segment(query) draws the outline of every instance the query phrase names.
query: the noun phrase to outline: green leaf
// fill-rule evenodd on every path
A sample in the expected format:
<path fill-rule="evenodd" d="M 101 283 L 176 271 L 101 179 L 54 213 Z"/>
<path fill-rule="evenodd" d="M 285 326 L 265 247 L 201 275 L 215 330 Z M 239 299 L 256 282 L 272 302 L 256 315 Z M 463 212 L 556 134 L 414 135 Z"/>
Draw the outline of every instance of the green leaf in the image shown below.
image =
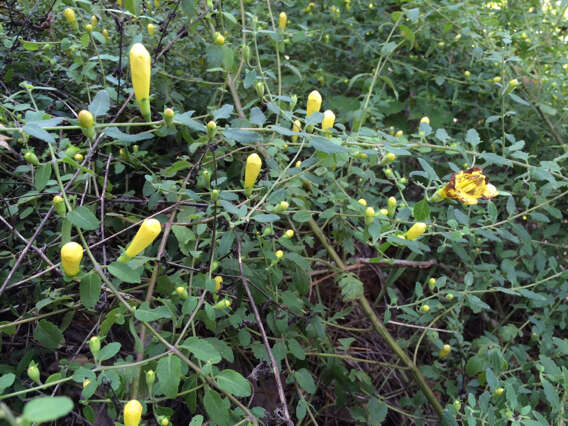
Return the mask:
<path fill-rule="evenodd" d="M 247 144 L 259 141 L 262 138 L 256 133 L 251 131 L 231 128 L 226 128 L 223 133 L 224 136 L 229 139 L 240 143 Z"/>
<path fill-rule="evenodd" d="M 466 142 L 470 143 L 474 148 L 481 142 L 478 132 L 474 129 L 469 129 L 466 134 L 466 139 L 465 137 Z"/>
<path fill-rule="evenodd" d="M 212 112 L 214 113 L 212 113 L 214 121 L 221 119 L 227 119 L 231 116 L 232 112 L 233 114 L 234 106 L 229 104 L 225 104 L 220 108 Z"/>
<path fill-rule="evenodd" d="M 168 356 L 161 358 L 158 362 L 156 370 L 156 376 L 158 379 L 158 386 L 160 391 L 167 397 L 172 399 L 176 397 L 182 373 L 181 372 L 181 360 L 176 356 L 170 353 Z"/>
<path fill-rule="evenodd" d="M 36 124 L 31 123 L 26 125 L 21 129 L 29 135 L 43 141 L 51 144 L 55 144 L 55 140 L 54 136 L 43 129 Z"/>
<path fill-rule="evenodd" d="M 560 406 L 560 398 L 557 391 L 551 383 L 546 380 L 547 379 L 542 378 L 541 381 L 546 399 L 549 402 L 553 409 L 557 410 Z"/>
<path fill-rule="evenodd" d="M 73 402 L 70 398 L 63 396 L 59 396 L 57 397 L 39 397 L 28 402 L 24 407 L 22 416 L 28 421 L 39 423 L 54 421 L 68 414 L 73 408 Z"/>
<path fill-rule="evenodd" d="M 253 107 L 251 110 L 250 115 L 250 121 L 260 127 L 262 127 L 265 122 L 266 122 L 266 118 L 263 112 L 257 107 Z"/>
<path fill-rule="evenodd" d="M 35 177 L 34 184 L 37 191 L 40 192 L 47 184 L 51 176 L 52 169 L 51 166 L 51 162 L 46 163 L 42 164 L 37 168 L 37 172 Z"/>
<path fill-rule="evenodd" d="M 364 294 L 363 283 L 353 274 L 344 274 L 339 281 L 339 285 L 341 289 L 341 293 L 345 302 L 349 301 L 354 300 L 360 297 Z"/>
<path fill-rule="evenodd" d="M 202 415 L 195 415 L 191 420 L 188 426 L 200 426 L 204 423 L 203 422 L 204 419 Z"/>
<path fill-rule="evenodd" d="M 368 425 L 381 425 L 385 419 L 388 412 L 387 405 L 383 401 L 379 401 L 377 398 L 373 397 L 369 401 L 367 405 L 368 415 Z"/>
<path fill-rule="evenodd" d="M 82 303 L 87 309 L 92 310 L 96 305 L 99 300 L 100 295 L 101 291 L 101 279 L 98 274 L 93 271 L 83 277 L 80 283 L 80 299 Z"/>
<path fill-rule="evenodd" d="M 154 138 L 154 134 L 147 132 L 142 132 L 135 134 L 128 134 L 123 132 L 115 127 L 109 127 L 104 130 L 105 135 L 110 138 L 115 139 L 119 141 L 132 143 L 150 139 Z"/>
<path fill-rule="evenodd" d="M 229 412 L 227 407 L 220 395 L 215 390 L 209 389 L 205 394 L 203 401 L 204 407 L 206 412 L 212 421 L 216 423 L 220 426 L 228 426 L 231 424 L 229 416 Z"/>
<path fill-rule="evenodd" d="M 312 376 L 310 372 L 307 369 L 303 368 L 294 372 L 294 376 L 296 381 L 302 389 L 311 394 L 314 394 L 316 390 L 316 386 Z"/>
<path fill-rule="evenodd" d="M 39 320 L 38 324 L 34 330 L 34 338 L 42 345 L 48 348 L 53 350 L 57 348 L 64 343 L 64 338 L 63 334 L 59 328 L 55 325 L 47 320 Z"/>
<path fill-rule="evenodd" d="M 102 347 L 96 358 L 100 362 L 110 359 L 113 357 L 120 351 L 121 345 L 119 342 L 113 342 L 109 344 Z"/>
<path fill-rule="evenodd" d="M 348 149 L 344 147 L 337 143 L 332 142 L 332 140 L 319 136 L 315 136 L 310 139 L 309 146 L 312 147 L 318 151 L 330 154 L 337 153 L 343 153 L 348 152 Z"/>
<path fill-rule="evenodd" d="M 181 5 L 183 11 L 186 15 L 187 17 L 191 19 L 195 14 L 195 0 L 182 0 Z"/>
<path fill-rule="evenodd" d="M 0 396 L 4 391 L 4 390 L 10 387 L 14 383 L 16 375 L 12 373 L 7 373 L 9 374 L 3 374 L 0 378 Z"/>
<path fill-rule="evenodd" d="M 212 345 L 206 341 L 197 337 L 193 336 L 185 340 L 180 347 L 188 350 L 198 359 L 202 361 L 209 362 L 215 364 L 221 361 L 222 357 L 218 350 Z"/>
<path fill-rule="evenodd" d="M 100 116 L 105 115 L 108 111 L 110 107 L 110 100 L 108 92 L 106 90 L 102 90 L 97 93 L 95 97 L 87 109 L 95 116 Z"/>
<path fill-rule="evenodd" d="M 141 274 L 136 270 L 130 268 L 127 264 L 119 262 L 114 262 L 107 266 L 109 272 L 115 277 L 124 282 L 129 283 L 139 283 Z"/>
<path fill-rule="evenodd" d="M 80 206 L 70 211 L 65 218 L 74 225 L 85 230 L 94 230 L 98 228 L 100 224 L 98 219 L 86 206 Z"/>
<path fill-rule="evenodd" d="M 301 223 L 308 222 L 312 217 L 312 213 L 306 210 L 300 210 L 293 215 L 293 220 L 296 222 Z"/>
<path fill-rule="evenodd" d="M 275 214 L 258 214 L 252 217 L 252 218 L 256 221 L 260 223 L 269 223 L 274 222 L 280 219 L 280 216 L 279 216 Z"/>
<path fill-rule="evenodd" d="M 219 389 L 238 397 L 246 397 L 250 396 L 251 392 L 251 387 L 249 383 L 241 374 L 236 371 L 229 369 L 227 369 L 222 371 L 217 375 L 215 379 Z"/>
<path fill-rule="evenodd" d="M 166 318 L 171 318 L 171 314 L 167 307 L 162 305 L 152 310 L 149 306 L 149 302 L 145 302 L 137 308 L 135 312 L 135 316 L 139 321 L 143 321 L 148 322 Z"/>
<path fill-rule="evenodd" d="M 424 199 L 420 201 L 414 206 L 413 213 L 414 218 L 418 221 L 422 221 L 428 218 L 430 214 L 430 208 L 428 202 Z"/>

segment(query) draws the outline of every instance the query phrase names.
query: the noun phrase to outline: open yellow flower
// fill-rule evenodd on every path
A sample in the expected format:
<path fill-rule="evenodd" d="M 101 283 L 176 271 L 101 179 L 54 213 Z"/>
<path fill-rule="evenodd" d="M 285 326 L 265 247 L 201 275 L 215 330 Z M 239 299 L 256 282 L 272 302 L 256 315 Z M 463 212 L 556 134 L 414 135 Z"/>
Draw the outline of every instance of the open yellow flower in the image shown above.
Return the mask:
<path fill-rule="evenodd" d="M 306 112 L 306 116 L 308 117 L 315 112 L 319 112 L 321 107 L 322 102 L 322 98 L 320 93 L 316 90 L 314 90 L 309 94 L 308 98 Z"/>
<path fill-rule="evenodd" d="M 149 100 L 151 71 L 151 58 L 149 53 L 141 43 L 135 43 L 130 50 L 129 55 L 132 83 L 137 102 L 138 102 L 140 110 L 144 118 L 148 121 L 150 121 L 150 104 Z"/>
<path fill-rule="evenodd" d="M 443 188 L 439 190 L 434 198 L 434 201 L 446 198 L 458 200 L 467 205 L 473 205 L 477 204 L 479 199 L 491 199 L 498 195 L 498 191 L 495 186 L 489 183 L 489 179 L 482 171 L 480 167 L 475 166 L 465 171 L 461 171 L 452 175 L 448 184 Z"/>
<path fill-rule="evenodd" d="M 245 170 L 244 183 L 245 193 L 249 196 L 255 183 L 260 173 L 262 165 L 262 161 L 258 154 L 254 153 L 249 155 L 246 162 Z"/>

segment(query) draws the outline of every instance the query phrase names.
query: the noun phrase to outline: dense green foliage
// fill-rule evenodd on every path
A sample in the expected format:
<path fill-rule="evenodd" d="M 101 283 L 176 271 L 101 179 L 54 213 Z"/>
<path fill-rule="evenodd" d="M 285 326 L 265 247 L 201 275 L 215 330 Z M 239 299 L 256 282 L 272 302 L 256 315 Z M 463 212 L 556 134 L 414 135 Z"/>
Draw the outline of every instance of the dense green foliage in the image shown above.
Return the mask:
<path fill-rule="evenodd" d="M 561 425 L 568 417 L 567 202 L 567 95 L 566 2 L 505 0 L 493 2 L 333 0 L 284 2 L 253 0 L 98 1 L 80 0 L 6 0 L 0 9 L 0 416 L 9 424 L 123 422 L 123 406 L 133 398 L 141 402 L 143 424 L 374 424 Z M 144 119 L 133 93 L 129 53 L 134 43 L 142 43 L 151 56 L 150 119 Z M 150 246 L 132 259 L 124 254 L 142 221 L 152 216 L 162 224 L 156 240 L 149 226 L 145 232 Z M 252 187 L 244 188 L 247 158 L 255 152 L 263 162 Z M 322 95 L 322 107 L 306 118 L 307 96 L 315 89 Z M 63 270 L 60 249 L 72 241 L 84 248 L 80 273 L 70 272 L 80 246 L 66 246 Z M 145 56 L 140 53 L 134 75 L 143 93 Z M 334 128 L 321 130 L 325 109 L 335 113 Z"/>

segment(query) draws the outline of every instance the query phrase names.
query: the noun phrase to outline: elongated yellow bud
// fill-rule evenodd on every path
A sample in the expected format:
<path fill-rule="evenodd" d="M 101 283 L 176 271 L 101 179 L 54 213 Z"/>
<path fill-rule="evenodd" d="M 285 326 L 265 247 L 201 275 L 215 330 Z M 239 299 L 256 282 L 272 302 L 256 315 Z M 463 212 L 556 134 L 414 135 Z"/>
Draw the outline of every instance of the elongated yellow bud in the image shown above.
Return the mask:
<path fill-rule="evenodd" d="M 426 230 L 427 227 L 425 223 L 419 222 L 417 223 L 416 223 L 407 231 L 406 235 L 406 239 L 410 240 L 414 240 L 421 236 Z"/>
<path fill-rule="evenodd" d="M 215 291 L 216 292 L 220 290 L 223 282 L 223 278 L 220 276 L 215 276 L 214 279 L 216 284 Z"/>
<path fill-rule="evenodd" d="M 368 227 L 369 226 L 373 223 L 375 216 L 375 211 L 373 207 L 367 207 L 365 211 L 365 223 Z"/>
<path fill-rule="evenodd" d="M 287 15 L 285 12 L 281 12 L 279 16 L 279 27 L 283 32 L 286 28 L 287 22 Z"/>
<path fill-rule="evenodd" d="M 155 29 L 155 25 L 154 25 L 150 23 L 147 26 L 147 30 L 149 35 L 151 36 L 154 35 Z"/>
<path fill-rule="evenodd" d="M 72 277 L 78 274 L 80 270 L 80 263 L 82 259 L 83 255 L 83 249 L 81 245 L 75 242 L 69 242 L 64 245 L 61 249 L 61 260 L 62 266 L 64 270 L 67 275 Z"/>
<path fill-rule="evenodd" d="M 137 232 L 134 238 L 126 250 L 125 255 L 129 258 L 133 258 L 141 252 L 151 244 L 161 232 L 161 223 L 156 219 L 153 218 L 144 220 Z M 128 259 L 118 259 L 122 261 L 128 261 Z"/>
<path fill-rule="evenodd" d="M 323 118 L 321 127 L 324 131 L 333 127 L 334 125 L 335 118 L 335 114 L 330 110 L 326 110 L 324 113 L 324 118 Z"/>
<path fill-rule="evenodd" d="M 246 162 L 244 181 L 245 194 L 249 195 L 259 175 L 262 165 L 262 161 L 258 154 L 254 153 L 249 155 Z"/>
<path fill-rule="evenodd" d="M 321 95 L 316 89 L 309 94 L 307 104 L 306 112 L 306 116 L 308 117 L 315 112 L 319 112 L 321 107 L 322 99 Z"/>
<path fill-rule="evenodd" d="M 78 25 L 76 20 L 76 16 L 74 10 L 70 8 L 66 8 L 64 11 L 64 17 L 69 25 L 76 31 L 78 30 Z"/>
<path fill-rule="evenodd" d="M 98 18 L 94 15 L 92 16 L 91 16 L 90 20 L 91 24 L 93 27 L 97 25 L 98 23 Z"/>
<path fill-rule="evenodd" d="M 149 53 L 141 43 L 136 43 L 131 47 L 129 55 L 132 83 L 135 95 L 141 112 L 144 118 L 148 121 L 150 121 L 150 104 L 149 99 L 151 72 L 151 58 Z"/>
<path fill-rule="evenodd" d="M 139 401 L 135 400 L 131 400 L 125 405 L 124 410 L 124 426 L 138 426 L 140 422 L 143 408 Z"/>
<path fill-rule="evenodd" d="M 293 122 L 292 131 L 297 132 L 301 132 L 301 123 L 298 119 Z M 292 136 L 292 141 L 295 142 L 297 141 L 298 137 L 299 136 Z"/>

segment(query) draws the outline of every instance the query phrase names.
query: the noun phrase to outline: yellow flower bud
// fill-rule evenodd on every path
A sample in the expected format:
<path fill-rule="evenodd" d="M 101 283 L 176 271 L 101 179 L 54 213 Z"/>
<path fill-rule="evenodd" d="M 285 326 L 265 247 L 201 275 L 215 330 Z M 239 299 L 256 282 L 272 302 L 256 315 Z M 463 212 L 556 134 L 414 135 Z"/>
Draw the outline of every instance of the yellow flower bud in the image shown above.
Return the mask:
<path fill-rule="evenodd" d="M 129 258 L 133 258 L 150 245 L 161 232 L 161 224 L 157 219 L 151 218 L 143 221 L 134 238 L 126 250 L 125 255 Z M 130 259 L 118 259 L 122 261 L 127 261 Z"/>
<path fill-rule="evenodd" d="M 31 361 L 31 362 L 27 370 L 27 374 L 30 379 L 34 381 L 37 385 L 41 384 L 40 373 L 35 361 Z"/>
<path fill-rule="evenodd" d="M 388 214 L 388 210 L 383 208 L 384 209 L 380 209 L 379 212 L 381 214 L 385 216 L 389 215 Z"/>
<path fill-rule="evenodd" d="M 375 211 L 373 207 L 367 207 L 365 211 L 365 223 L 368 227 L 369 226 L 373 223 L 375 216 Z"/>
<path fill-rule="evenodd" d="M 287 210 L 289 207 L 289 203 L 286 201 L 281 201 L 278 206 L 279 209 L 282 210 Z"/>
<path fill-rule="evenodd" d="M 214 309 L 218 310 L 222 310 L 227 308 L 230 307 L 231 303 L 232 302 L 228 299 L 223 299 L 215 304 L 213 307 Z"/>
<path fill-rule="evenodd" d="M 215 32 L 215 43 L 220 46 L 224 45 L 225 41 L 225 39 L 223 35 L 217 32 L 216 34 Z"/>
<path fill-rule="evenodd" d="M 285 30 L 287 23 L 287 15 L 285 12 L 281 12 L 279 16 L 279 28 L 283 31 Z"/>
<path fill-rule="evenodd" d="M 358 200 L 358 203 L 365 207 L 366 205 L 367 207 L 367 201 L 364 199 L 362 198 Z"/>
<path fill-rule="evenodd" d="M 294 231 L 292 229 L 288 229 L 285 233 L 284 236 L 289 239 L 293 238 L 294 234 Z"/>
<path fill-rule="evenodd" d="M 97 25 L 98 23 L 98 18 L 94 15 L 92 15 L 90 19 L 91 24 L 93 27 Z"/>
<path fill-rule="evenodd" d="M 493 78 L 493 82 L 495 83 L 499 83 L 501 81 L 501 77 L 500 76 L 496 76 Z"/>
<path fill-rule="evenodd" d="M 139 401 L 135 400 L 131 400 L 125 405 L 124 410 L 124 426 L 138 426 L 140 422 L 143 408 Z"/>
<path fill-rule="evenodd" d="M 86 110 L 81 110 L 78 115 L 78 117 L 79 123 L 81 128 L 83 128 L 87 129 L 93 127 L 94 123 L 94 118 L 91 112 L 90 112 Z"/>
<path fill-rule="evenodd" d="M 424 305 L 422 305 L 421 310 L 424 313 L 428 313 L 430 310 L 430 306 L 426 304 Z"/>
<path fill-rule="evenodd" d="M 86 24 L 85 26 L 85 30 L 88 32 L 91 32 L 93 28 L 94 27 L 90 24 Z"/>
<path fill-rule="evenodd" d="M 439 358 L 443 359 L 444 358 L 450 354 L 452 348 L 451 347 L 449 344 L 444 344 L 442 348 L 439 353 Z"/>
<path fill-rule="evenodd" d="M 501 395 L 502 393 L 503 395 L 504 389 L 505 388 L 500 387 L 498 388 L 494 391 L 494 395 L 497 397 Z"/>
<path fill-rule="evenodd" d="M 99 352 L 101 347 L 101 343 L 99 338 L 98 336 L 94 336 L 90 338 L 89 342 L 89 346 L 90 350 L 94 357 L 96 357 Z"/>
<path fill-rule="evenodd" d="M 425 116 L 421 118 L 420 123 L 430 124 L 430 120 L 429 117 Z"/>
<path fill-rule="evenodd" d="M 155 372 L 152 370 L 147 370 L 145 374 L 145 378 L 148 388 L 151 388 L 155 381 Z"/>
<path fill-rule="evenodd" d="M 315 112 L 319 112 L 321 107 L 322 102 L 322 98 L 320 94 L 317 90 L 314 90 L 309 94 L 307 103 L 306 116 L 308 117 Z"/>
<path fill-rule="evenodd" d="M 151 117 L 149 96 L 151 75 L 151 58 L 149 53 L 141 43 L 135 43 L 130 50 L 129 57 L 132 83 L 135 95 L 141 112 L 144 118 L 149 122 Z"/>
<path fill-rule="evenodd" d="M 213 138 L 215 135 L 217 131 L 217 126 L 215 121 L 212 120 L 207 123 L 207 131 L 210 138 Z"/>
<path fill-rule="evenodd" d="M 66 8 L 63 14 L 65 19 L 70 26 L 76 31 L 78 30 L 78 25 L 76 20 L 76 16 L 74 10 L 70 8 Z"/>
<path fill-rule="evenodd" d="M 403 136 L 404 132 L 402 130 L 398 130 L 395 134 L 395 138 L 396 137 L 398 138 Z"/>
<path fill-rule="evenodd" d="M 406 238 L 409 240 L 414 240 L 421 236 L 426 230 L 427 227 L 425 223 L 419 222 L 417 223 L 416 223 L 408 230 L 406 234 Z"/>
<path fill-rule="evenodd" d="M 283 255 L 284 257 L 284 252 L 281 250 L 277 250 L 275 253 L 275 255 L 277 259 L 278 260 L 282 259 Z"/>
<path fill-rule="evenodd" d="M 166 417 L 165 417 L 161 419 L 160 424 L 162 426 L 169 426 L 170 422 L 169 424 L 169 419 Z"/>
<path fill-rule="evenodd" d="M 74 158 L 75 161 L 79 162 L 83 161 L 84 157 L 81 153 L 76 153 L 73 158 Z"/>
<path fill-rule="evenodd" d="M 249 155 L 246 162 L 244 181 L 244 185 L 246 192 L 250 193 L 258 177 L 262 166 L 262 161 L 258 154 L 254 153 Z"/>
<path fill-rule="evenodd" d="M 153 36 L 155 31 L 155 25 L 151 23 L 150 22 L 147 26 L 147 31 L 150 36 Z"/>
<path fill-rule="evenodd" d="M 87 378 L 83 381 L 82 386 L 84 390 L 90 383 L 90 380 Z"/>
<path fill-rule="evenodd" d="M 221 289 L 221 285 L 223 282 L 223 278 L 220 276 L 215 276 L 214 279 L 216 283 L 215 292 L 219 291 Z"/>
<path fill-rule="evenodd" d="M 302 164 L 302 162 L 298 160 L 295 165 L 296 168 L 300 168 Z"/>
<path fill-rule="evenodd" d="M 298 119 L 293 122 L 292 131 L 297 132 L 301 132 L 301 123 Z M 298 137 L 299 136 L 292 136 L 292 141 L 295 142 L 297 141 Z"/>
<path fill-rule="evenodd" d="M 326 110 L 324 113 L 324 118 L 323 118 L 321 127 L 324 131 L 333 127 L 335 119 L 335 114 L 330 110 Z"/>
<path fill-rule="evenodd" d="M 173 122 L 173 119 L 175 115 L 174 111 L 170 108 L 166 108 L 163 114 L 164 120 L 167 126 L 172 126 Z"/>
<path fill-rule="evenodd" d="M 80 270 L 80 263 L 82 259 L 83 255 L 83 249 L 81 245 L 75 242 L 69 242 L 64 245 L 61 249 L 60 253 L 62 266 L 65 272 L 69 276 L 74 276 L 78 274 Z"/>
<path fill-rule="evenodd" d="M 464 73 L 464 75 L 468 80 L 471 76 L 471 72 L 467 70 Z"/>
<path fill-rule="evenodd" d="M 108 43 L 109 39 L 109 34 L 107 29 L 103 29 L 102 32 L 103 35 L 106 43 Z"/>

